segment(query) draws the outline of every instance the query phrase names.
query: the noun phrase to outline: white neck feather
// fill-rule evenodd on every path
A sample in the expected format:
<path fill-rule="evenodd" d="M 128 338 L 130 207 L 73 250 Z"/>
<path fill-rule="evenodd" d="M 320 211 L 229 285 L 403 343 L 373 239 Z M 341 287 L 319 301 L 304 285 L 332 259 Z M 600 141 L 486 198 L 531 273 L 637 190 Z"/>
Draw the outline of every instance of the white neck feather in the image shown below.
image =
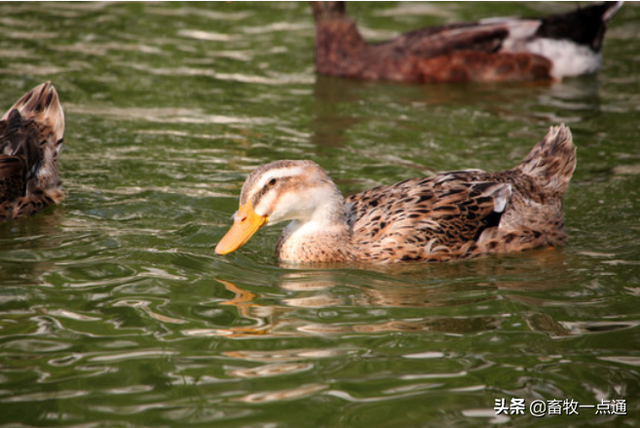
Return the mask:
<path fill-rule="evenodd" d="M 346 221 L 346 213 L 343 197 L 331 182 L 309 190 L 304 197 L 296 200 L 296 212 L 289 212 L 283 217 L 277 216 L 274 222 L 288 220 L 292 220 L 283 231 L 281 240 L 287 247 L 292 249 L 304 246 L 311 240 L 321 240 L 331 245 L 334 240 L 344 240 L 344 236 L 350 236 L 349 227 Z M 272 216 L 268 222 L 272 224 Z M 274 213 L 280 215 L 277 209 Z M 342 241 L 339 245 L 345 245 Z"/>

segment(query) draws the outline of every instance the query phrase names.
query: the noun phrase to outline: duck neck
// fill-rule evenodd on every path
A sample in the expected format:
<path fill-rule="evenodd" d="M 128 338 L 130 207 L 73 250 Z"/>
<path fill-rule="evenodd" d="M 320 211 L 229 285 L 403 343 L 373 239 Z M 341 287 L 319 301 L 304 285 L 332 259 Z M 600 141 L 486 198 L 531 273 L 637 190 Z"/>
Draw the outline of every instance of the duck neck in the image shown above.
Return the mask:
<path fill-rule="evenodd" d="M 367 44 L 360 34 L 354 21 L 346 15 L 332 19 L 317 20 L 316 29 L 315 56 L 316 67 L 319 74 L 324 74 L 344 76 L 349 75 L 349 71 L 353 66 L 354 59 L 360 57 L 360 52 L 364 50 Z"/>
<path fill-rule="evenodd" d="M 277 257 L 284 261 L 311 263 L 330 262 L 344 262 L 352 260 L 351 242 L 352 232 L 348 224 L 343 197 L 339 193 L 334 197 L 325 201 L 306 219 L 297 219 L 288 224 L 281 235 L 276 248 Z"/>

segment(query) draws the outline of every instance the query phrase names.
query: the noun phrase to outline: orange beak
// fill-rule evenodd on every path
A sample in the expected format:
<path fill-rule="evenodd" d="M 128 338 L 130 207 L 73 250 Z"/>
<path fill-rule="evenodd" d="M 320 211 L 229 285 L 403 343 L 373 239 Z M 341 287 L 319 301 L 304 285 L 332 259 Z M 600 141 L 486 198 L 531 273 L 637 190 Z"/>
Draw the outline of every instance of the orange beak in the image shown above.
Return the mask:
<path fill-rule="evenodd" d="M 268 221 L 268 217 L 256 214 L 250 201 L 240 207 L 235 217 L 234 223 L 231 228 L 216 246 L 215 252 L 220 255 L 224 255 L 232 252 L 236 250 L 246 243 L 251 237 L 256 232 Z"/>

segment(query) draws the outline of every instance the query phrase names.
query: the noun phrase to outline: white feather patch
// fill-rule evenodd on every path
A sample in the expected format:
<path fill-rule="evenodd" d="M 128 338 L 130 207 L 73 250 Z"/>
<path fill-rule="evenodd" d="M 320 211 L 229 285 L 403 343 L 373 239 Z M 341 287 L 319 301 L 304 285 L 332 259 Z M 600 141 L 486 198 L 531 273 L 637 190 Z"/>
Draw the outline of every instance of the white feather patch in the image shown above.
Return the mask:
<path fill-rule="evenodd" d="M 494 212 L 499 213 L 504 212 L 511 198 L 512 192 L 512 187 L 509 183 L 505 186 L 502 186 L 500 190 L 494 193 Z"/>
<path fill-rule="evenodd" d="M 595 52 L 587 46 L 577 44 L 569 40 L 560 40 L 544 38 L 540 38 L 531 41 L 526 44 L 527 50 L 545 57 L 552 61 L 553 66 L 551 72 L 552 77 L 559 80 L 565 77 L 578 76 L 578 75 L 594 73 L 600 69 L 602 62 L 602 54 Z"/>

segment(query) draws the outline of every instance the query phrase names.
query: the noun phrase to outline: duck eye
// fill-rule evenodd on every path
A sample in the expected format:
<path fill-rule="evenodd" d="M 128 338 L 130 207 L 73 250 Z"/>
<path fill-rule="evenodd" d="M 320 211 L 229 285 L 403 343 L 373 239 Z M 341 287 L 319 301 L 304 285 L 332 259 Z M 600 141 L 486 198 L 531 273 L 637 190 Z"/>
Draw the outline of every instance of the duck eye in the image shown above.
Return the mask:
<path fill-rule="evenodd" d="M 272 178 L 267 184 L 268 186 L 273 187 L 276 183 L 277 182 L 276 178 Z"/>

